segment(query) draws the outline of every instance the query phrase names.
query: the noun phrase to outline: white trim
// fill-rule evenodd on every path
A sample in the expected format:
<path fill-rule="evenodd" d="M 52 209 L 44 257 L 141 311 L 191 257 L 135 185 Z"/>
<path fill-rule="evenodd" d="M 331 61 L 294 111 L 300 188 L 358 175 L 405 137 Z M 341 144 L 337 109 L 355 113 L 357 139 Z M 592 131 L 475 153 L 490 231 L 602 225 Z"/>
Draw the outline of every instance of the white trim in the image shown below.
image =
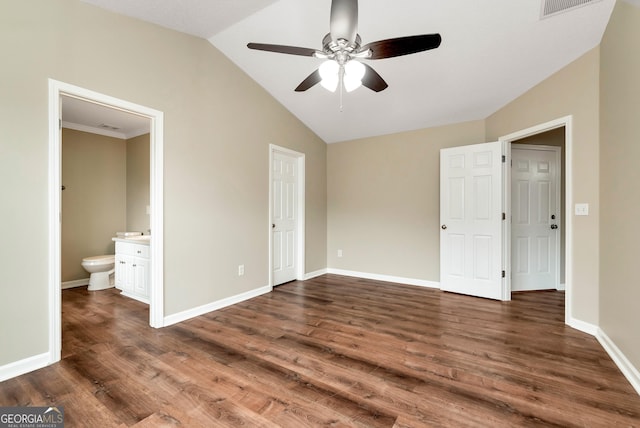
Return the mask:
<path fill-rule="evenodd" d="M 572 316 L 573 290 L 573 244 L 572 240 L 573 232 L 573 217 L 570 213 L 573 202 L 573 124 L 573 117 L 570 115 L 509 134 L 498 139 L 502 141 L 509 143 L 513 141 L 555 129 L 565 127 L 565 157 L 564 161 L 565 171 L 565 210 L 566 214 L 565 225 L 565 285 L 566 289 L 565 296 L 565 323 L 571 326 L 574 321 Z M 508 219 L 511 216 L 510 207 L 506 206 L 507 212 Z M 510 161 L 510 153 L 507 161 Z M 511 275 L 507 274 L 507 278 Z M 583 331 L 581 328 L 575 327 Z"/>
<path fill-rule="evenodd" d="M 62 290 L 79 287 L 86 286 L 89 284 L 89 278 L 84 278 L 86 279 L 81 279 L 77 280 L 62 282 L 61 287 Z"/>
<path fill-rule="evenodd" d="M 566 289 L 566 285 L 564 283 L 560 283 L 557 289 L 557 291 L 565 291 Z"/>
<path fill-rule="evenodd" d="M 268 258 L 269 286 L 273 287 L 273 257 L 272 226 L 273 222 L 272 215 L 272 203 L 273 199 L 272 176 L 273 154 L 277 152 L 297 158 L 298 174 L 297 191 L 298 203 L 297 210 L 298 214 L 296 235 L 297 239 L 296 247 L 297 251 L 296 258 L 296 280 L 305 280 L 305 263 L 306 257 L 305 248 L 305 207 L 306 203 L 305 196 L 305 174 L 305 154 L 286 148 L 271 144 L 269 146 L 269 198 L 268 207 L 269 211 L 268 216 L 268 240 L 269 248 L 268 252 L 269 256 Z"/>
<path fill-rule="evenodd" d="M 49 244 L 49 264 L 48 287 L 49 311 L 49 365 L 61 359 L 61 257 L 60 251 L 61 235 L 61 138 L 60 123 L 62 115 L 61 96 L 68 96 L 138 115 L 150 119 L 150 162 L 151 166 L 150 189 L 150 204 L 151 208 L 150 223 L 154 238 L 150 245 L 151 254 L 150 323 L 152 327 L 162 327 L 164 319 L 163 247 L 163 113 L 159 111 L 53 79 L 49 79 L 49 206 L 48 210 Z"/>
<path fill-rule="evenodd" d="M 572 318 L 565 322 L 567 325 L 584 333 L 594 336 L 597 334 L 598 326 L 584 321 Z"/>
<path fill-rule="evenodd" d="M 150 326 L 156 328 L 164 327 L 164 116 L 162 112 L 151 109 L 150 140 L 150 226 L 152 238 L 150 244 L 150 292 L 149 296 L 150 306 Z"/>
<path fill-rule="evenodd" d="M 511 301 L 511 279 L 511 216 L 511 168 L 506 166 L 511 164 L 511 143 L 499 140 L 502 144 L 502 153 L 504 161 L 501 170 L 502 187 L 503 191 L 502 198 L 502 212 L 506 217 L 502 224 L 502 268 L 506 274 L 502 280 L 501 287 L 501 301 Z"/>
<path fill-rule="evenodd" d="M 260 288 L 229 297 L 197 307 L 193 308 L 174 314 L 168 316 L 164 318 L 164 326 L 168 326 L 194 318 L 216 310 L 218 310 L 268 293 L 272 291 L 272 286 L 266 286 Z"/>
<path fill-rule="evenodd" d="M 50 353 L 47 352 L 4 365 L 0 367 L 0 382 L 25 374 L 44 367 L 50 364 Z"/>
<path fill-rule="evenodd" d="M 375 280 L 386 282 L 391 282 L 428 288 L 433 288 L 440 289 L 440 283 L 431 281 L 410 278 L 385 275 L 361 272 L 338 269 L 328 268 L 327 273 L 359 278 Z"/>
<path fill-rule="evenodd" d="M 311 279 L 324 275 L 328 273 L 327 269 L 322 269 L 313 272 L 307 273 L 304 276 L 304 280 L 308 280 Z"/>
<path fill-rule="evenodd" d="M 595 336 L 600 343 L 626 378 L 631 384 L 638 394 L 640 395 L 640 372 L 627 358 L 624 354 L 615 344 L 602 329 L 598 328 Z"/>
<path fill-rule="evenodd" d="M 48 364 L 52 364 L 60 360 L 61 356 L 61 252 L 61 146 L 61 131 L 60 127 L 61 115 L 61 103 L 59 82 L 49 79 L 49 109 L 48 113 L 49 123 L 48 147 L 49 174 L 48 235 L 49 242 L 48 251 L 49 268 L 48 283 L 49 328 L 48 341 Z"/>

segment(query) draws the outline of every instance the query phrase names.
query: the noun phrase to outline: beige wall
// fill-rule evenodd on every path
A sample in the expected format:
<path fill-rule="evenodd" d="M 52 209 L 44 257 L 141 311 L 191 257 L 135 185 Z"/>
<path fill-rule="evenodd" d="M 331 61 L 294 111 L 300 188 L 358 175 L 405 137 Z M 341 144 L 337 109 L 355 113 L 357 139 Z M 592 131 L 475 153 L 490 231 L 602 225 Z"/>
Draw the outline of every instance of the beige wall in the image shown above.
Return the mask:
<path fill-rule="evenodd" d="M 439 152 L 441 148 L 484 142 L 484 122 L 477 121 L 328 145 L 328 238 L 328 264 L 329 268 L 439 282 Z M 343 258 L 337 258 L 337 249 L 343 250 Z"/>
<path fill-rule="evenodd" d="M 594 49 L 483 121 L 474 122 L 328 145 L 328 264 L 330 268 L 439 282 L 439 148 L 492 141 L 508 134 L 569 115 L 573 116 L 574 151 L 572 160 L 574 201 L 590 203 L 590 216 L 571 219 L 574 228 L 573 249 L 573 300 L 572 315 L 579 320 L 597 325 L 599 298 L 598 267 L 599 183 L 598 174 L 599 126 L 599 49 Z M 337 257 L 337 249 L 343 250 L 343 258 Z"/>
<path fill-rule="evenodd" d="M 640 291 L 638 269 L 640 250 L 640 224 L 638 214 L 640 210 L 640 91 L 640 8 L 624 2 L 617 2 L 601 46 L 601 189 L 602 211 L 601 221 L 600 300 L 600 327 L 616 344 L 635 367 L 640 369 L 640 313 L 638 309 L 640 302 Z"/>
<path fill-rule="evenodd" d="M 0 1 L 0 49 L 4 58 L 0 73 L 0 179 L 10 185 L 0 186 L 0 199 L 5 207 L 0 224 L 2 285 L 0 289 L 0 366 L 48 352 L 48 77 L 87 88 L 164 112 L 164 250 L 165 316 L 269 285 L 268 247 L 268 163 L 270 142 L 306 153 L 306 185 L 307 209 L 306 267 L 308 272 L 326 267 L 326 145 L 207 41 L 105 11 L 77 0 Z M 237 277 L 237 264 L 245 264 L 246 275 Z"/>
<path fill-rule="evenodd" d="M 169 315 L 268 285 L 268 145 L 272 143 L 306 153 L 306 271 L 311 272 L 328 267 L 438 281 L 438 150 L 443 147 L 482 142 L 567 115 L 573 115 L 573 200 L 590 203 L 590 217 L 568 217 L 573 225 L 573 317 L 602 327 L 636 366 L 640 366 L 635 305 L 639 299 L 633 267 L 638 250 L 635 196 L 638 179 L 634 154 L 638 149 L 637 93 L 639 21 L 637 8 L 619 1 L 601 49 L 591 51 L 483 121 L 336 144 L 328 147 L 206 41 L 110 13 L 75 0 L 0 1 L 0 48 L 6 60 L 0 70 L 0 168 L 2 211 L 0 258 L 0 366 L 46 352 L 48 339 L 48 222 L 48 106 L 47 78 L 53 78 L 163 111 L 165 115 L 165 255 L 165 315 Z M 237 277 L 237 264 L 245 264 L 246 276 Z M 338 248 L 344 250 L 344 258 L 335 257 Z"/>
<path fill-rule="evenodd" d="M 590 203 L 590 216 L 578 217 L 571 215 L 566 220 L 572 222 L 573 230 L 572 248 L 573 294 L 572 316 L 577 319 L 598 326 L 599 284 L 599 223 L 600 215 L 599 192 L 599 48 L 595 48 L 495 113 L 486 120 L 487 140 L 495 140 L 502 136 L 569 115 L 573 115 L 573 148 L 572 157 L 567 159 L 572 168 L 573 197 L 574 203 Z"/>
<path fill-rule="evenodd" d="M 147 207 L 150 206 L 150 134 L 146 134 L 126 140 L 126 154 L 127 158 L 126 169 L 126 231 L 137 231 L 148 235 L 150 228 L 150 216 L 147 212 Z"/>
<path fill-rule="evenodd" d="M 89 274 L 81 267 L 81 262 L 84 257 L 106 254 L 114 254 L 114 244 L 111 239 L 116 231 L 123 230 L 126 223 L 126 151 L 125 140 L 67 129 L 63 129 L 62 140 L 62 182 L 66 189 L 62 193 L 62 204 L 61 269 L 63 282 L 88 278 Z"/>

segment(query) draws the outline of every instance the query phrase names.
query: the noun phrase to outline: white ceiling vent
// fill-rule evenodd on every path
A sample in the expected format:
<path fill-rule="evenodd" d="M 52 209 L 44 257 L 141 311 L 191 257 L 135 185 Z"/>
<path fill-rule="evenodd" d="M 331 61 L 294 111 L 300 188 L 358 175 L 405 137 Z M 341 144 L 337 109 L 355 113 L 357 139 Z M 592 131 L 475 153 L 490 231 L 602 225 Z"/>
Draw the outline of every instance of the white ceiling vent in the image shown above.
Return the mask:
<path fill-rule="evenodd" d="M 109 130 L 113 131 L 117 131 L 121 128 L 117 126 L 104 123 L 103 123 L 98 126 L 100 128 Z"/>
<path fill-rule="evenodd" d="M 580 7 L 599 2 L 600 0 L 542 0 L 541 19 L 546 18 L 562 13 L 567 12 Z"/>

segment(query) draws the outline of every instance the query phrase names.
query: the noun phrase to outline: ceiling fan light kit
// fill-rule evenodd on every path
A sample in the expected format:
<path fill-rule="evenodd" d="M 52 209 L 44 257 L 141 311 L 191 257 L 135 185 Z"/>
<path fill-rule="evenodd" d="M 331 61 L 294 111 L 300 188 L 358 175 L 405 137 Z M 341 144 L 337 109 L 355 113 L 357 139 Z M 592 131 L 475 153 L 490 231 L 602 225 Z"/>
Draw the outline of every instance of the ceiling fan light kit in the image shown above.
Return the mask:
<path fill-rule="evenodd" d="M 437 34 L 429 34 L 401 37 L 377 41 L 361 46 L 361 37 L 357 34 L 358 20 L 358 0 L 332 0 L 330 16 L 330 33 L 323 38 L 321 50 L 292 46 L 255 43 L 250 43 L 246 46 L 251 49 L 302 56 L 309 56 L 325 60 L 318 69 L 306 78 L 294 90 L 298 92 L 303 92 L 319 83 L 326 89 L 334 93 L 338 87 L 350 92 L 363 85 L 377 93 L 388 87 L 387 83 L 372 67 L 359 61 L 382 59 L 411 54 L 437 48 L 441 42 L 441 36 Z"/>
<path fill-rule="evenodd" d="M 340 65 L 336 61 L 332 60 L 326 60 L 318 69 L 322 80 L 320 82 L 323 87 L 331 92 L 335 92 L 337 88 L 339 81 L 339 73 Z"/>
<path fill-rule="evenodd" d="M 366 70 L 364 65 L 360 62 L 353 60 L 351 60 L 344 65 L 344 77 L 343 81 L 345 88 L 346 92 L 351 92 L 358 88 L 362 85 L 362 78 L 364 77 Z"/>

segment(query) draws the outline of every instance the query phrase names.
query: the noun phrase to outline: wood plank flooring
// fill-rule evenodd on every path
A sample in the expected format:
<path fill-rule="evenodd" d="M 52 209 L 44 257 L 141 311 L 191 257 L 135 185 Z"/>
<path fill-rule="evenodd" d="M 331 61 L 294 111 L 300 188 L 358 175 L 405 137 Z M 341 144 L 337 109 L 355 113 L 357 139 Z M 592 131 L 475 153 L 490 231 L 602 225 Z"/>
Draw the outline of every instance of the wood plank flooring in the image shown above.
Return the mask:
<path fill-rule="evenodd" d="M 0 406 L 33 405 L 64 405 L 66 427 L 308 427 L 317 426 L 348 427 L 587 427 L 640 426 L 640 398 L 594 338 L 564 325 L 564 294 L 560 292 L 517 293 L 511 302 L 496 302 L 421 288 L 327 274 L 309 281 L 289 283 L 276 288 L 272 293 L 163 329 L 149 328 L 147 306 L 121 296 L 114 289 L 90 293 L 83 288 L 63 291 L 63 360 L 58 364 L 0 383 Z"/>

